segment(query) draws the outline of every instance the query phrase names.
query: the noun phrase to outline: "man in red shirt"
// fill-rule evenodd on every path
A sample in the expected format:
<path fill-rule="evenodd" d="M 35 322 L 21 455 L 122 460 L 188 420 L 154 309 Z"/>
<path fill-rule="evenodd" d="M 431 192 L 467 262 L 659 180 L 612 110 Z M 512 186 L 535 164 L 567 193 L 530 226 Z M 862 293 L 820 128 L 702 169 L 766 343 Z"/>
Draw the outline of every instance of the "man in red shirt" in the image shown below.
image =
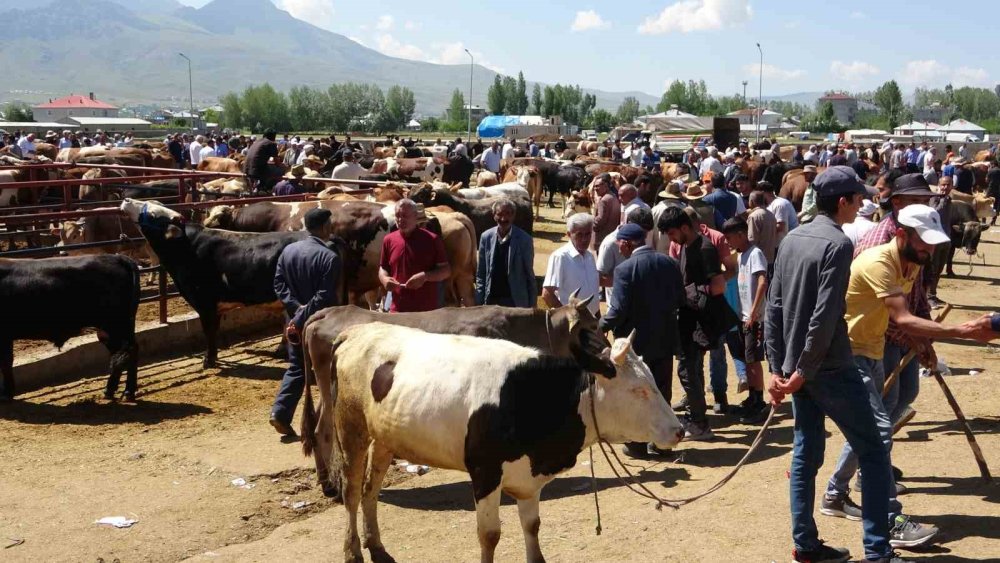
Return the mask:
<path fill-rule="evenodd" d="M 416 312 L 432 310 L 441 307 L 439 283 L 449 278 L 451 274 L 442 239 L 433 233 L 417 226 L 417 204 L 409 199 L 403 199 L 396 203 L 395 214 L 398 230 L 387 235 L 382 243 L 379 277 L 380 282 L 391 295 L 391 312 Z"/>

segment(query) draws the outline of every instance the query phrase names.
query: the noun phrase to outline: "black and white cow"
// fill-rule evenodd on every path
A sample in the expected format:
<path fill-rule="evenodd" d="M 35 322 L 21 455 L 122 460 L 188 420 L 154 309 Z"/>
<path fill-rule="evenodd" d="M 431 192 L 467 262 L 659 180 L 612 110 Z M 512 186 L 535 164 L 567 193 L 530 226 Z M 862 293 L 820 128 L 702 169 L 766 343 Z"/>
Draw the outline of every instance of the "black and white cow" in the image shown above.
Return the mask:
<path fill-rule="evenodd" d="M 516 498 L 529 561 L 544 561 L 538 542 L 540 489 L 558 474 L 574 466 L 579 452 L 597 440 L 590 408 L 594 407 L 603 438 L 612 442 L 645 441 L 669 449 L 683 438 L 682 426 L 656 387 L 650 371 L 632 350 L 630 338 L 614 342 L 607 367 L 596 378 L 592 395 L 589 374 L 572 359 L 547 356 L 535 349 L 500 340 L 466 336 L 430 334 L 416 329 L 375 322 L 354 326 L 341 333 L 332 344 L 332 378 L 327 385 L 320 384 L 321 415 L 336 432 L 334 463 L 342 464 L 344 506 L 349 516 L 344 546 L 345 561 L 362 561 L 356 511 L 361 502 L 365 521 L 365 544 L 375 561 L 385 554 L 375 513 L 381 482 L 394 456 L 430 466 L 468 472 L 473 485 L 482 561 L 491 561 L 500 536 L 499 506 L 501 490 Z M 303 443 L 307 451 L 314 438 L 310 424 L 303 422 Z"/>
<path fill-rule="evenodd" d="M 123 371 L 127 371 L 124 399 L 134 402 L 137 389 L 137 347 L 135 333 L 135 323 L 140 294 L 138 265 L 126 257 L 109 255 L 39 259 L 0 259 L 0 370 L 3 374 L 0 398 L 12 399 L 15 394 L 13 374 L 13 341 L 19 339 L 47 340 L 59 347 L 86 328 L 95 328 L 99 339 L 111 353 L 110 374 L 105 391 L 105 398 L 113 400 Z"/>
<path fill-rule="evenodd" d="M 181 214 L 155 202 L 125 199 L 120 208 L 136 223 L 184 298 L 198 312 L 207 342 L 207 351 L 203 366 L 207 368 L 216 366 L 218 349 L 217 337 L 221 312 L 237 304 L 252 305 L 278 302 L 273 287 L 277 261 L 283 249 L 291 243 L 305 239 L 309 234 L 304 231 L 269 233 L 242 233 L 206 228 L 200 225 L 185 223 Z"/>
<path fill-rule="evenodd" d="M 958 249 L 962 249 L 967 256 L 974 256 L 977 252 L 981 237 L 981 233 L 989 228 L 987 224 L 980 221 L 975 210 L 972 205 L 963 201 L 952 200 L 951 204 L 949 233 L 951 240 L 951 248 L 948 253 L 947 264 L 947 276 L 955 276 L 953 265 L 954 255 Z"/>

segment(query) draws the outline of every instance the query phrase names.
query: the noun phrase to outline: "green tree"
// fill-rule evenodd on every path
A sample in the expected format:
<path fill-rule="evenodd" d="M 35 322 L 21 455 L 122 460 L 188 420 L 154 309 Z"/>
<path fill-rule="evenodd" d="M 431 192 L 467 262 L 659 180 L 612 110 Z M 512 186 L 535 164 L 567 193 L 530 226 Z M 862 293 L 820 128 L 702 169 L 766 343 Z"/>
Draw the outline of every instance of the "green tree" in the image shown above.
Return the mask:
<path fill-rule="evenodd" d="M 834 108 L 831 102 L 827 101 L 821 105 L 818 112 L 809 116 L 801 122 L 803 128 L 812 132 L 838 132 L 843 129 L 842 125 L 837 121 Z"/>
<path fill-rule="evenodd" d="M 616 116 L 603 108 L 592 111 L 586 121 L 587 125 L 599 132 L 608 132 L 615 124 Z"/>
<path fill-rule="evenodd" d="M 899 123 L 899 118 L 904 108 L 901 91 L 895 80 L 891 80 L 881 85 L 872 95 L 872 101 L 879 109 L 884 116 L 888 118 L 890 128 L 896 127 Z"/>
<path fill-rule="evenodd" d="M 635 97 L 629 96 L 622 101 L 617 110 L 616 115 L 618 122 L 629 124 L 634 122 L 640 111 L 640 105 L 638 101 Z"/>
<path fill-rule="evenodd" d="M 244 122 L 253 129 L 254 133 L 259 133 L 266 129 L 283 130 L 288 131 L 291 126 L 287 100 L 283 93 L 277 92 L 268 82 L 262 85 L 247 87 L 242 95 L 240 105 L 242 109 Z"/>
<path fill-rule="evenodd" d="M 516 92 L 515 97 L 517 104 L 517 114 L 523 115 L 528 113 L 529 105 L 529 100 L 527 94 L 526 84 L 523 73 L 519 71 L 516 86 Z"/>
<path fill-rule="evenodd" d="M 502 84 L 504 89 L 505 103 L 505 111 L 507 115 L 519 115 L 520 104 L 518 98 L 518 90 L 516 81 L 513 77 L 507 76 L 503 78 Z"/>
<path fill-rule="evenodd" d="M 383 110 L 386 114 L 384 118 L 385 123 L 389 126 L 389 130 L 401 130 L 409 121 L 409 115 L 406 114 L 405 107 L 405 97 L 402 86 L 394 85 L 388 89 L 385 95 L 385 102 Z"/>
<path fill-rule="evenodd" d="M 487 103 L 490 114 L 495 115 L 500 115 L 504 114 L 507 102 L 506 93 L 501 75 L 497 74 L 495 77 L 494 82 L 490 87 L 487 94 Z"/>
<path fill-rule="evenodd" d="M 683 110 L 682 106 L 686 103 L 687 97 L 687 88 L 685 83 L 679 80 L 674 80 L 661 97 L 660 101 L 655 108 L 657 112 L 664 112 L 669 110 L 673 105 Z"/>
<path fill-rule="evenodd" d="M 1000 99 L 991 90 L 983 88 L 963 87 L 954 90 L 953 97 L 956 111 L 959 116 L 970 121 L 980 121 L 997 117 L 1000 112 Z"/>
<path fill-rule="evenodd" d="M 229 92 L 222 97 L 220 101 L 223 108 L 223 116 L 224 126 L 233 129 L 239 129 L 245 126 L 240 100 L 240 96 L 234 92 Z"/>
<path fill-rule="evenodd" d="M 531 106 L 532 114 L 537 115 L 541 115 L 543 108 L 543 103 L 541 86 L 537 83 L 536 83 L 533 88 Z"/>
<path fill-rule="evenodd" d="M 552 116 L 556 114 L 555 109 L 556 105 L 555 98 L 555 89 L 551 86 L 546 86 L 544 89 L 542 109 L 542 115 L 547 116 Z"/>
<path fill-rule="evenodd" d="M 7 121 L 16 122 L 34 122 L 32 109 L 25 103 L 21 102 L 9 102 L 6 106 L 3 112 Z"/>
<path fill-rule="evenodd" d="M 295 86 L 288 92 L 288 111 L 292 129 L 299 131 L 305 131 L 319 129 L 326 125 L 323 114 L 327 105 L 324 99 L 324 93 L 306 86 Z"/>
<path fill-rule="evenodd" d="M 467 125 L 468 114 L 466 110 L 466 105 L 463 94 L 457 87 L 453 92 L 449 106 L 448 114 L 450 119 L 447 125 L 451 130 L 459 130 Z"/>

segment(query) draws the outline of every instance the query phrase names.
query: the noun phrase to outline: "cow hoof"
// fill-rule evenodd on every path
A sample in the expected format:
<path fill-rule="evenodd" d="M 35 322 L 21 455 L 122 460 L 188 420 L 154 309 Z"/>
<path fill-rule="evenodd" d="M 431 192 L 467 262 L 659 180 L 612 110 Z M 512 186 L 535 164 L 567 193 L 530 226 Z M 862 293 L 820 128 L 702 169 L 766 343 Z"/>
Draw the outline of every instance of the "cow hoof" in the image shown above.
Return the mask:
<path fill-rule="evenodd" d="M 342 497 L 341 492 L 338 487 L 333 486 L 329 485 L 322 485 L 322 491 L 325 497 L 329 498 L 336 502 L 342 502 Z"/>
<path fill-rule="evenodd" d="M 115 402 L 115 395 L 114 391 L 105 391 L 104 396 L 105 400 L 112 402 Z"/>
<path fill-rule="evenodd" d="M 369 547 L 369 552 L 373 563 L 396 563 L 396 560 L 387 552 L 383 546 L 376 547 Z"/>
<path fill-rule="evenodd" d="M 217 363 L 215 360 L 211 360 L 207 358 L 203 361 L 203 369 L 212 369 L 217 367 Z"/>
<path fill-rule="evenodd" d="M 955 277 L 956 274 L 952 271 L 950 270 L 946 272 L 946 276 L 949 277 Z"/>

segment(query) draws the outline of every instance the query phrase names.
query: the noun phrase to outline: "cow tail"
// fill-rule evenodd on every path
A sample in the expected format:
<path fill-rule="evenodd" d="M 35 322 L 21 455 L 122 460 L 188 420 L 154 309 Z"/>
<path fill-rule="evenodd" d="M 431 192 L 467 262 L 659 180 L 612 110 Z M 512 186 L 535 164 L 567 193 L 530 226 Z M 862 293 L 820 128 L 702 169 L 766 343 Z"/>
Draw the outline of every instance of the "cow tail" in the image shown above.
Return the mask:
<path fill-rule="evenodd" d="M 302 345 L 304 380 L 304 400 L 303 413 L 300 425 L 300 432 L 303 451 L 304 456 L 308 457 L 313 454 L 315 447 L 316 412 L 313 400 L 311 389 L 312 372 L 311 367 L 311 360 L 308 348 L 308 339 L 303 333 L 301 347 Z"/>

